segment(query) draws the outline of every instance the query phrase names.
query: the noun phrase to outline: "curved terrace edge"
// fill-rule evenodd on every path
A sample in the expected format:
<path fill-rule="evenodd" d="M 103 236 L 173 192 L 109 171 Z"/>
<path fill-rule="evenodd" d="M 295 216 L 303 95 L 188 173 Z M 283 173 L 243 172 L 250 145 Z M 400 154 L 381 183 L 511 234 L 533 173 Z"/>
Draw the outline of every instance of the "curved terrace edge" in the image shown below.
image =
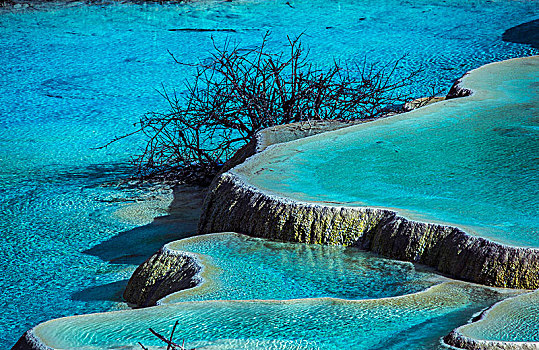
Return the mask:
<path fill-rule="evenodd" d="M 391 210 L 361 207 L 334 206 L 297 201 L 274 195 L 256 188 L 248 183 L 239 175 L 229 172 L 220 176 L 208 194 L 199 226 L 199 233 L 232 231 L 258 237 L 301 243 L 336 244 L 358 246 L 390 258 L 424 264 L 433 267 L 440 272 L 460 279 L 490 286 L 529 289 L 539 288 L 539 249 L 512 247 L 467 234 L 459 228 L 444 225 L 410 221 Z"/>
<path fill-rule="evenodd" d="M 531 292 L 529 293 L 515 296 L 504 299 L 496 303 L 481 313 L 478 319 L 475 320 L 471 323 L 457 328 L 443 338 L 444 342 L 449 345 L 468 350 L 487 350 L 491 349 L 508 350 L 535 350 L 539 349 L 539 342 L 503 341 L 476 339 L 466 335 L 462 330 L 462 328 L 467 327 L 471 325 L 475 325 L 488 318 L 490 313 L 494 308 L 521 297 L 535 292 Z"/>
<path fill-rule="evenodd" d="M 363 207 L 338 206 L 340 203 L 320 203 L 301 201 L 277 195 L 258 188 L 249 183 L 248 179 L 234 171 L 235 167 L 217 177 L 212 184 L 204 203 L 198 229 L 199 233 L 232 231 L 253 236 L 293 242 L 352 245 L 376 252 L 386 257 L 428 265 L 449 276 L 490 286 L 529 289 L 539 289 L 539 249 L 510 246 L 469 234 L 459 228 L 446 225 L 413 221 L 399 215 L 394 210 Z M 244 152 L 241 159 L 235 159 L 236 167 L 243 161 L 257 157 L 271 144 L 283 142 L 268 137 L 272 128 L 261 132 L 250 152 Z M 464 97 L 474 93 L 465 87 L 466 75 L 455 82 L 447 98 Z M 285 138 L 284 142 L 311 135 L 297 133 L 294 138 Z"/>

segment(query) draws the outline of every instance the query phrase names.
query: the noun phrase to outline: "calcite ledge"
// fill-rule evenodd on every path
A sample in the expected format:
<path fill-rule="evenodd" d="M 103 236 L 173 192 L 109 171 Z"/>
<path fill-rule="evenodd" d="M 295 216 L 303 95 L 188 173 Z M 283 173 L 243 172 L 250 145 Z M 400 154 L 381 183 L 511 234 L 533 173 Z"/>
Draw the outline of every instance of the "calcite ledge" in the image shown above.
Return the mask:
<path fill-rule="evenodd" d="M 539 350 L 539 342 L 532 342 L 502 341 L 478 339 L 473 338 L 468 336 L 463 333 L 462 329 L 468 325 L 464 325 L 454 330 L 442 339 L 446 344 L 463 349 L 470 350 Z M 472 324 L 477 322 L 481 322 L 487 318 L 492 310 L 502 304 L 521 297 L 523 296 L 521 295 L 500 301 L 481 313 L 477 319 L 474 319 Z"/>
<path fill-rule="evenodd" d="M 535 342 L 509 342 L 485 340 L 474 339 L 461 334 L 457 328 L 444 338 L 444 342 L 452 346 L 463 349 L 470 350 L 535 350 L 539 349 L 539 343 Z"/>
<path fill-rule="evenodd" d="M 292 242 L 358 246 L 390 258 L 428 265 L 444 274 L 464 280 L 491 286 L 515 288 L 534 289 L 539 288 L 539 249 L 512 247 L 467 234 L 458 228 L 444 225 L 411 221 L 391 210 L 362 207 L 352 207 L 304 202 L 277 196 L 261 190 L 251 185 L 239 175 L 231 171 L 221 175 L 213 184 L 207 196 L 199 225 L 199 233 L 231 231 L 258 237 Z"/>
<path fill-rule="evenodd" d="M 490 286 L 529 289 L 539 289 L 539 249 L 507 246 L 481 237 L 471 235 L 458 228 L 439 224 L 411 221 L 391 210 L 362 207 L 352 207 L 340 206 L 336 203 L 322 203 L 304 202 L 276 195 L 252 186 L 246 177 L 235 171 L 248 157 L 256 157 L 272 144 L 284 142 L 343 127 L 347 125 L 318 122 L 315 127 L 305 123 L 299 123 L 265 129 L 258 134 L 254 144 L 237 158 L 227 172 L 220 174 L 213 182 L 204 203 L 198 230 L 200 234 L 218 232 L 231 231 L 258 237 L 291 242 L 350 245 L 373 251 L 390 258 L 428 265 L 442 273 L 460 279 Z M 470 90 L 463 88 L 461 79 L 454 84 L 447 98 L 463 97 L 472 94 Z M 280 134 L 285 136 L 275 137 Z"/>
<path fill-rule="evenodd" d="M 26 331 L 17 342 L 10 350 L 54 350 L 54 349 L 43 344 L 35 335 L 32 328 L 31 330 Z"/>

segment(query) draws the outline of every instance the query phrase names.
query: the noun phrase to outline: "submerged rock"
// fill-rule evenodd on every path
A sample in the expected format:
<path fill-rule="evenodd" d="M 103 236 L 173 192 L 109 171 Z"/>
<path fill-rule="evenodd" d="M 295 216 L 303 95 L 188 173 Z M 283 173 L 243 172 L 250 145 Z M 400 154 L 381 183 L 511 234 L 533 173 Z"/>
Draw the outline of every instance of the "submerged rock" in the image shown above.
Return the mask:
<path fill-rule="evenodd" d="M 530 21 L 508 29 L 503 33 L 502 38 L 503 41 L 524 44 L 528 44 L 537 49 L 539 49 L 539 19 L 535 19 L 537 20 Z"/>
<path fill-rule="evenodd" d="M 174 292 L 190 288 L 196 286 L 200 281 L 197 275 L 201 268 L 196 259 L 196 257 L 188 253 L 169 249 L 165 246 L 137 268 L 130 279 L 123 295 L 126 301 L 140 307 L 151 306 L 155 305 L 158 300 Z"/>

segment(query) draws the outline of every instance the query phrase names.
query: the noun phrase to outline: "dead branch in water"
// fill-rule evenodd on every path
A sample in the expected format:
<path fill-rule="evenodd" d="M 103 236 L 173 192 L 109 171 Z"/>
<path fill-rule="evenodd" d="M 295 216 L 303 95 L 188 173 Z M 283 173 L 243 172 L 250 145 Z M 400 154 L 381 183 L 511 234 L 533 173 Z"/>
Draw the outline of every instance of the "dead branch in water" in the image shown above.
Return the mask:
<path fill-rule="evenodd" d="M 173 339 L 174 334 L 177 327 L 179 323 L 177 320 L 174 325 L 169 338 L 168 339 L 151 328 L 149 328 L 149 331 L 159 339 L 165 343 L 167 344 L 167 350 L 197 350 L 195 349 L 189 349 L 185 348 L 185 340 L 184 342 L 183 340 L 181 345 L 174 342 Z M 138 344 L 140 345 L 143 350 L 149 350 L 143 344 L 139 342 Z"/>
<path fill-rule="evenodd" d="M 363 63 L 350 66 L 333 61 L 328 68 L 319 68 L 308 60 L 308 50 L 304 49 L 299 38 L 288 38 L 287 52 L 273 53 L 268 48 L 268 33 L 258 47 L 246 50 L 226 42 L 222 48 L 213 41 L 213 51 L 209 59 L 194 64 L 185 62 L 171 54 L 172 58 L 180 65 L 193 67 L 195 74 L 187 84 L 185 92 L 179 94 L 162 89 L 161 95 L 168 103 L 169 109 L 166 113 L 156 112 L 148 113 L 141 118 L 134 133 L 143 133 L 148 143 L 134 161 L 141 177 L 173 173 L 185 178 L 189 183 L 208 184 L 226 161 L 242 146 L 249 142 L 259 130 L 276 125 L 315 120 L 329 120 L 348 121 L 374 118 L 393 113 L 403 112 L 405 103 L 411 100 L 404 88 L 409 87 L 421 70 L 415 70 L 401 78 L 395 77 L 402 58 L 390 64 L 378 65 Z M 112 143 L 124 138 L 130 134 L 114 139 Z"/>

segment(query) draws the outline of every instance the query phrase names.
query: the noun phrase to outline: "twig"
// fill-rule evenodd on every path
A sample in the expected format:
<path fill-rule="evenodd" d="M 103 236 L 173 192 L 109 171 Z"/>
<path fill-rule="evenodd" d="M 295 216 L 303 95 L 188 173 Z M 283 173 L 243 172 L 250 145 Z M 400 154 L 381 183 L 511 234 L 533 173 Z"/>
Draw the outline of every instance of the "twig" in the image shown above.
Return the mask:
<path fill-rule="evenodd" d="M 336 120 L 345 122 L 360 119 L 372 119 L 392 113 L 404 112 L 404 104 L 412 99 L 405 90 L 420 73 L 420 68 L 401 77 L 397 76 L 397 71 L 404 56 L 394 62 L 380 65 L 367 64 L 366 59 L 354 67 L 339 64 L 336 60 L 329 69 L 318 68 L 308 60 L 309 51 L 303 48 L 299 37 L 288 37 L 288 52 L 272 53 L 268 48 L 269 33 L 265 34 L 260 45 L 254 48 L 243 49 L 227 41 L 220 47 L 212 37 L 213 50 L 209 58 L 196 63 L 184 62 L 169 52 L 175 63 L 196 69 L 193 78 L 186 83 L 186 90 L 179 94 L 168 93 L 164 87 L 160 93 L 170 106 L 166 113 L 149 113 L 143 116 L 137 124 L 138 130 L 116 138 L 100 148 L 104 148 L 117 141 L 140 132 L 147 138 L 146 148 L 133 160 L 141 177 L 149 177 L 184 168 L 185 181 L 194 181 L 198 184 L 206 185 L 235 151 L 252 140 L 259 130 L 276 125 L 315 120 Z"/>

